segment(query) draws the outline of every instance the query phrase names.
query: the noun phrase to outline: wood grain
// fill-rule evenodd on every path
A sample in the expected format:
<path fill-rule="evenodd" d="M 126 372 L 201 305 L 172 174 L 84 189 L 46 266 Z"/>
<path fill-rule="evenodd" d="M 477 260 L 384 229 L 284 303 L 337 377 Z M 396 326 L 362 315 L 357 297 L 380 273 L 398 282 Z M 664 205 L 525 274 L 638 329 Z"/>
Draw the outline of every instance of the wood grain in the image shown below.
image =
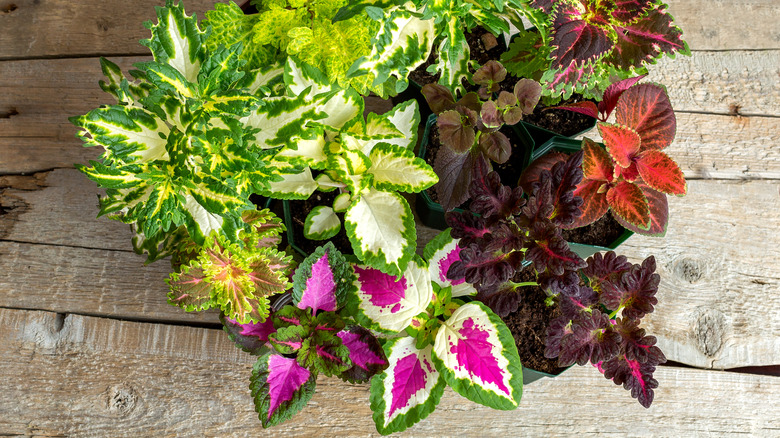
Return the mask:
<path fill-rule="evenodd" d="M 780 20 L 780 3 L 774 0 L 741 0 L 737 2 L 726 0 L 668 0 L 669 10 L 675 20 L 675 24 L 683 30 L 683 36 L 692 50 L 739 50 L 780 49 L 780 28 L 777 24 Z"/>
<path fill-rule="evenodd" d="M 81 316 L 0 309 L 0 375 L 25 377 L 3 381 L 0 402 L 0 433 L 25 435 L 33 428 L 37 434 L 89 436 L 376 436 L 368 402 L 368 385 L 343 384 L 339 379 L 319 378 L 317 392 L 302 413 L 278 427 L 263 431 L 254 412 L 248 388 L 252 358 L 233 347 L 221 331 L 216 330 L 127 322 Z M 747 436 L 773 436 L 780 427 L 780 406 L 774 401 L 780 389 L 780 378 L 666 367 L 660 368 L 655 375 L 660 384 L 653 406 L 646 411 L 622 389 L 607 381 L 592 367 L 575 367 L 554 379 L 544 379 L 525 387 L 521 407 L 515 411 L 494 411 L 461 398 L 448 389 L 436 411 L 428 418 L 400 436 L 569 436 L 574 430 L 579 435 L 608 432 L 621 436 L 646 436 L 661 432 L 668 436 L 743 434 Z"/>
<path fill-rule="evenodd" d="M 150 19 L 156 22 L 155 6 L 162 6 L 166 2 L 158 0 L 104 1 L 34 0 L 3 0 L 0 4 L 0 60 L 26 58 L 92 56 L 110 54 L 147 54 L 149 50 L 139 44 L 139 40 L 149 38 L 150 32 L 142 24 Z M 195 13 L 201 20 L 206 10 L 211 9 L 218 0 L 185 0 L 187 14 Z"/>
<path fill-rule="evenodd" d="M 690 67 L 702 69 L 689 71 L 670 62 L 653 71 L 668 86 L 675 108 L 726 113 L 730 104 L 740 102 L 757 111 L 766 111 L 770 117 L 754 116 L 750 117 L 678 112 L 678 132 L 674 145 L 667 150 L 680 164 L 688 178 L 780 178 L 780 124 L 780 100 L 776 69 L 759 67 L 757 62 L 745 64 L 750 68 L 747 78 L 737 74 L 722 75 L 719 65 L 730 65 L 728 54 L 695 55 L 689 63 Z M 102 75 L 97 60 L 91 59 L 0 61 L 0 112 L 12 109 L 18 113 L 7 118 L 0 118 L 0 173 L 28 173 L 55 168 L 67 167 L 97 158 L 101 151 L 95 148 L 85 148 L 75 135 L 77 130 L 66 119 L 71 116 L 82 114 L 102 104 L 112 103 L 112 98 L 96 86 Z M 113 59 L 125 70 L 143 58 L 134 57 Z M 738 100 L 739 90 L 744 84 L 747 94 Z M 738 52 L 746 59 L 752 57 L 746 52 Z M 598 138 L 594 129 L 588 136 Z M 778 57 L 779 51 L 773 52 L 771 56 Z M 752 107 L 748 102 L 760 102 Z M 704 82 L 692 78 L 703 77 Z"/>

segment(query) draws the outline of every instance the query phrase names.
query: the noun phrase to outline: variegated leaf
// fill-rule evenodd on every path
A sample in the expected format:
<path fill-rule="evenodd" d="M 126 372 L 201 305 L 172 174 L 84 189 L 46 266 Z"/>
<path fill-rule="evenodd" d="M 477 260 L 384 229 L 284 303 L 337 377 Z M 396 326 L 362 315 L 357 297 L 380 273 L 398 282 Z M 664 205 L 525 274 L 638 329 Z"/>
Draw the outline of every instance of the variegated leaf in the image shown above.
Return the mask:
<path fill-rule="evenodd" d="M 269 183 L 269 189 L 267 193 L 263 193 L 263 195 L 272 197 L 278 199 L 286 199 L 290 200 L 299 199 L 308 199 L 318 187 L 316 180 L 312 177 L 311 169 L 307 167 L 302 172 L 296 173 L 287 173 L 293 170 L 287 169 L 281 176 L 281 181 L 273 181 Z"/>
<path fill-rule="evenodd" d="M 602 135 L 603 141 L 610 155 L 618 165 L 624 168 L 630 167 L 640 150 L 641 146 L 641 140 L 639 134 L 633 129 L 627 126 L 604 123 L 598 123 L 598 132 Z"/>
<path fill-rule="evenodd" d="M 439 328 L 435 338 L 433 360 L 446 382 L 457 392 L 470 400 L 495 409 L 510 410 L 516 408 L 521 400 L 523 382 L 522 368 L 513 337 L 503 321 L 481 302 L 471 302 L 458 308 Z"/>
<path fill-rule="evenodd" d="M 360 198 L 353 202 L 345 214 L 345 227 L 356 256 L 362 261 L 369 265 L 392 275 L 400 275 L 405 269 L 414 252 L 416 237 L 416 232 L 413 215 L 409 206 L 404 198 L 398 193 L 380 191 L 372 188 L 360 194 Z"/>
<path fill-rule="evenodd" d="M 362 325 L 385 332 L 398 332 L 407 328 L 414 317 L 425 310 L 431 302 L 433 295 L 430 276 L 425 265 L 419 260 L 414 259 L 408 264 L 403 276 L 398 277 L 389 275 L 371 267 L 363 265 L 356 265 L 354 269 L 356 276 L 354 293 L 356 297 L 348 302 L 348 308 Z"/>
<path fill-rule="evenodd" d="M 304 227 L 304 238 L 311 240 L 323 240 L 328 239 L 338 234 L 341 228 L 341 221 L 332 208 L 327 206 L 317 206 L 306 216 Z"/>
<path fill-rule="evenodd" d="M 149 47 L 153 54 L 156 62 L 169 65 L 176 69 L 188 82 L 196 83 L 203 54 L 202 48 L 205 38 L 205 33 L 198 28 L 197 19 L 193 16 L 186 16 L 182 3 L 174 4 L 173 0 L 167 0 L 165 8 L 157 8 L 158 25 L 153 25 L 150 21 L 144 24 L 152 31 L 152 37 L 147 40 L 142 40 L 141 43 Z"/>
<path fill-rule="evenodd" d="M 373 137 L 382 136 L 383 142 L 396 145 L 407 148 L 413 149 L 417 142 L 417 133 L 420 120 L 419 106 L 416 100 L 408 100 L 397 105 L 386 113 L 373 119 L 372 117 L 373 113 L 369 114 L 365 129 L 366 135 Z M 370 155 L 371 150 L 362 150 L 364 154 Z M 388 129 L 385 123 L 381 122 L 385 122 L 395 129 Z"/>
<path fill-rule="evenodd" d="M 410 193 L 417 193 L 430 187 L 438 182 L 438 177 L 430 166 L 423 160 L 415 156 L 411 149 L 384 143 L 379 143 L 372 151 L 370 156 L 371 166 L 367 171 L 374 176 L 374 185 L 378 190 L 393 191 L 400 191 Z"/>
<path fill-rule="evenodd" d="M 465 278 L 456 279 L 452 280 L 447 277 L 448 270 L 452 264 L 460 259 L 460 253 L 461 249 L 458 245 L 458 239 L 453 239 L 450 234 L 450 229 L 446 229 L 440 233 L 425 246 L 424 253 L 424 258 L 428 261 L 431 280 L 443 288 L 452 286 L 452 297 L 475 295 L 477 292 L 473 285 L 465 282 Z"/>
<path fill-rule="evenodd" d="M 624 220 L 643 230 L 647 230 L 651 223 L 648 204 L 647 199 L 640 188 L 635 184 L 624 181 L 620 181 L 607 192 L 607 201 L 612 211 Z"/>
<path fill-rule="evenodd" d="M 352 267 L 332 243 L 328 241 L 326 245 L 319 247 L 300 264 L 293 277 L 293 302 L 301 309 L 311 308 L 313 315 L 320 311 L 335 312 L 346 304 L 347 297 L 353 290 L 354 273 Z"/>
<path fill-rule="evenodd" d="M 276 354 L 267 354 L 259 358 L 253 368 L 250 380 L 250 387 L 254 403 L 263 427 L 269 427 L 283 422 L 289 419 L 306 405 L 314 393 L 316 385 L 316 374 L 299 365 L 295 359 Z"/>
<path fill-rule="evenodd" d="M 383 373 L 372 380 L 371 391 L 371 408 L 374 413 L 373 417 L 378 431 L 383 434 L 402 431 L 425 418 L 434 411 L 444 391 L 446 385 L 440 374 L 433 365 L 431 344 L 421 350 L 416 348 L 414 338 L 404 337 L 389 340 L 384 347 L 390 364 Z"/>

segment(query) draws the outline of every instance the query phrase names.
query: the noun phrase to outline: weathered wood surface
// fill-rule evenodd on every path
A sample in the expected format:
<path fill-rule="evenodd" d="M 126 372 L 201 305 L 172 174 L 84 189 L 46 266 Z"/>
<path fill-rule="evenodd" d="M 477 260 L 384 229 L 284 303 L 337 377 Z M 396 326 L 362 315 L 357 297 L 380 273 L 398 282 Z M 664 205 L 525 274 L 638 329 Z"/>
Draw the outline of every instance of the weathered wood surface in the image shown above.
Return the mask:
<path fill-rule="evenodd" d="M 139 40 L 149 38 L 151 32 L 142 25 L 147 20 L 156 20 L 154 8 L 166 2 L 157 0 L 104 1 L 36 0 L 3 0 L 0 5 L 0 59 L 24 59 L 28 58 L 94 56 L 113 54 L 147 54 L 147 49 L 139 44 Z M 184 0 L 188 14 L 196 13 L 199 18 L 204 18 L 204 13 L 220 0 Z"/>
<path fill-rule="evenodd" d="M 368 403 L 368 386 L 343 384 L 339 379 L 320 378 L 317 392 L 303 412 L 285 424 L 263 431 L 254 413 L 248 387 L 252 359 L 235 348 L 220 330 L 132 322 L 43 312 L 0 310 L 0 376 L 19 376 L 0 383 L 0 431 L 6 436 L 177 436 L 376 436 Z M 604 433 L 621 436 L 687 436 L 740 434 L 748 436 L 776 436 L 780 431 L 780 404 L 776 403 L 780 379 L 775 377 L 664 367 L 655 372 L 660 384 L 653 406 L 647 411 L 591 367 L 576 367 L 554 379 L 545 379 L 525 387 L 521 407 L 515 411 L 492 411 L 460 397 L 448 389 L 436 411 L 429 418 L 400 436 L 503 436 L 511 432 L 511 436 L 565 436 Z"/>
<path fill-rule="evenodd" d="M 148 38 L 149 32 L 141 24 L 155 17 L 153 7 L 162 3 L 157 0 L 74 2 L 66 0 L 3 0 L 0 5 L 0 59 L 22 59 L 70 56 L 93 56 L 111 54 L 146 54 L 145 49 L 137 43 L 141 39 Z M 700 1 L 674 0 L 668 2 L 670 11 L 677 23 L 684 31 L 684 38 L 693 50 L 780 49 L 780 7 L 775 0 L 751 0 L 736 2 L 721 0 Z M 211 7 L 215 0 L 184 0 L 187 11 L 203 18 L 203 12 Z"/>
<path fill-rule="evenodd" d="M 668 151 L 678 161 L 688 177 L 741 179 L 748 178 L 780 178 L 780 116 L 780 89 L 777 85 L 780 65 L 780 51 L 763 52 L 737 52 L 735 58 L 745 61 L 732 61 L 728 52 L 697 53 L 691 58 L 680 57 L 679 63 L 663 61 L 649 78 L 666 84 L 678 114 L 678 131 L 676 141 Z M 77 129 L 67 121 L 67 117 L 83 114 L 99 105 L 113 103 L 112 97 L 101 91 L 97 84 L 102 77 L 98 61 L 91 59 L 37 60 L 0 62 L 0 173 L 27 173 L 63 167 L 72 167 L 73 163 L 85 163 L 101 154 L 96 148 L 83 148 L 76 135 Z M 761 114 L 749 117 L 725 115 L 732 104 L 744 105 L 744 112 Z M 142 57 L 119 57 L 114 59 L 125 71 Z M 748 70 L 747 77 L 742 76 L 739 64 Z M 598 135 L 594 129 L 588 136 Z"/>

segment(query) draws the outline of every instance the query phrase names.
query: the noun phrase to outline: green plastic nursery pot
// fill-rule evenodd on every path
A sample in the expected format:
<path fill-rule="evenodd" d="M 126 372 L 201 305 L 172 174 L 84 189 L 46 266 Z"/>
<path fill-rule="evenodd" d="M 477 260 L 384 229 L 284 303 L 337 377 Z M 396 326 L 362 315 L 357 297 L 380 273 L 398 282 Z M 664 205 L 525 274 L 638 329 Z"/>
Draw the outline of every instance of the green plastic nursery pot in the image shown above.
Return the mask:
<path fill-rule="evenodd" d="M 543 145 L 551 140 L 555 137 L 560 137 L 567 138 L 566 136 L 562 136 L 562 135 L 546 129 L 524 121 L 519 122 L 523 125 L 530 135 L 538 149 L 540 149 Z M 568 138 L 574 138 L 584 134 L 596 126 L 597 120 L 594 118 L 591 125 L 587 128 L 569 137 Z"/>
<path fill-rule="evenodd" d="M 416 212 L 421 222 L 428 227 L 442 230 L 447 228 L 442 205 L 432 200 L 429 191 L 433 188 L 417 193 L 416 202 Z M 520 153 L 521 169 L 525 169 L 531 162 L 532 153 L 534 149 L 534 143 L 530 135 L 523 125 L 518 124 L 510 127 L 514 133 L 520 140 L 520 145 L 514 145 L 512 155 Z M 418 156 L 424 159 L 427 153 L 431 129 L 436 122 L 437 118 L 436 114 L 431 114 L 427 120 L 421 141 Z M 502 181 L 506 184 L 514 185 L 517 181 Z M 520 175 L 517 175 L 518 180 Z"/>
<path fill-rule="evenodd" d="M 573 153 L 581 150 L 582 141 L 560 136 L 554 136 L 548 141 L 536 150 L 534 152 L 532 156 L 532 162 L 549 152 L 554 151 L 568 153 Z M 588 258 L 597 252 L 608 251 L 614 250 L 634 234 L 634 232 L 623 228 L 623 233 L 612 242 L 605 246 L 590 245 L 570 242 L 569 245 L 574 252 L 584 259 Z"/>
<path fill-rule="evenodd" d="M 539 371 L 534 370 L 523 366 L 522 370 L 523 376 L 523 385 L 526 385 L 545 377 L 549 378 L 553 378 L 558 376 L 570 368 L 571 366 L 566 368 L 558 374 L 551 374 Z"/>

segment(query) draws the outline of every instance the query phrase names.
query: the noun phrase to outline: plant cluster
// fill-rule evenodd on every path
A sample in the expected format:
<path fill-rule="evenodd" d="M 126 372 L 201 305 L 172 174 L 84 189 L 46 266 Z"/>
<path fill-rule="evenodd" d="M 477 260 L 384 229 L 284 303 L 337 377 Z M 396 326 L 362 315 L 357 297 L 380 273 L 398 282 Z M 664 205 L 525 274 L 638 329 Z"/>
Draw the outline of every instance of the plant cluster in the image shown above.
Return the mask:
<path fill-rule="evenodd" d="M 506 316 L 516 310 L 522 297 L 522 287 L 539 286 L 550 296 L 548 303 L 558 305 L 564 315 L 552 321 L 547 332 L 545 356 L 558 359 L 559 366 L 582 365 L 590 361 L 607 377 L 617 384 L 623 384 L 644 407 L 649 407 L 653 399 L 653 390 L 658 384 L 652 376 L 656 366 L 666 360 L 655 339 L 639 327 L 640 319 L 652 311 L 660 278 L 655 272 L 655 261 L 652 256 L 644 261 L 641 266 L 628 263 L 625 258 L 609 251 L 603 258 L 599 253 L 585 261 L 572 251 L 561 235 L 561 229 L 579 217 L 582 199 L 574 192 L 583 175 L 581 165 L 583 153 L 579 152 L 541 172 L 538 180 L 531 184 L 531 192 L 524 198 L 522 188 L 511 188 L 501 184 L 496 172 L 484 173 L 470 187 L 472 199 L 470 211 L 446 213 L 454 237 L 459 238 L 460 258 L 449 266 L 445 276 L 450 279 L 464 279 L 478 290 L 476 298 L 484 302 L 500 316 Z M 534 281 L 517 281 L 523 272 L 530 272 Z"/>
<path fill-rule="evenodd" d="M 439 84 L 427 84 L 422 87 L 422 93 L 432 111 L 438 115 L 436 123 L 443 148 L 439 150 L 434 166 L 435 173 L 441 176 L 440 183 L 435 186 L 438 198 L 446 210 L 451 210 L 468 200 L 468 192 L 475 166 L 506 163 L 509 159 L 513 148 L 509 138 L 499 130 L 505 125 L 515 125 L 526 115 L 532 113 L 541 96 L 541 88 L 537 82 L 527 79 L 516 81 L 512 92 L 500 91 L 500 84 L 506 77 L 506 70 L 499 62 L 491 60 L 474 72 L 469 79 L 480 88 L 475 92 L 468 92 L 456 101 L 449 89 Z M 497 98 L 493 101 L 493 95 L 497 93 Z"/>
<path fill-rule="evenodd" d="M 606 77 L 628 78 L 661 55 L 688 52 L 662 3 L 655 1 L 614 2 L 597 0 L 395 0 L 367 1 L 252 0 L 258 13 L 245 15 L 236 3 L 218 4 L 202 24 L 172 0 L 157 9 L 157 24 L 147 23 L 152 61 L 138 63 L 127 78 L 110 60 L 100 60 L 107 80 L 100 85 L 117 100 L 73 119 L 86 146 L 103 146 L 101 160 L 77 167 L 107 192 L 100 202 L 100 213 L 131 225 L 135 251 L 148 254 L 148 263 L 170 256 L 169 303 L 192 312 L 216 307 L 228 337 L 256 359 L 249 385 L 263 427 L 283 423 L 306 405 L 321 374 L 353 382 L 371 382 L 370 402 L 376 427 L 382 434 L 406 429 L 433 412 L 447 386 L 472 401 L 497 409 L 516 409 L 522 395 L 522 368 L 513 337 L 501 318 L 516 309 L 524 286 L 541 286 L 563 313 L 548 329 L 546 354 L 563 365 L 593 363 L 608 378 L 630 390 L 643 406 L 650 406 L 657 383 L 651 375 L 664 356 L 638 324 L 655 307 L 658 279 L 652 257 L 637 266 L 612 253 L 584 260 L 570 249 L 560 230 L 588 224 L 610 210 L 625 227 L 648 234 L 663 234 L 668 214 L 665 194 L 685 194 L 681 169 L 662 151 L 674 140 L 675 117 L 663 87 L 632 78 L 604 87 Z M 579 154 L 546 156 L 524 173 L 522 188 L 503 186 L 491 163 L 506 163 L 513 145 L 500 128 L 517 123 L 533 110 L 542 95 L 556 96 L 576 91 L 597 94 L 605 88 L 603 101 L 565 107 L 597 118 L 606 148 L 586 139 Z M 435 113 L 443 145 L 433 169 L 414 154 L 421 114 L 417 101 L 399 102 L 384 114 L 366 113 L 365 95 L 393 96 L 407 88 L 408 74 L 424 63 L 435 49 L 438 56 L 429 71 L 440 75 L 437 83 L 423 86 L 423 94 Z M 424 257 L 415 256 L 417 237 L 412 209 L 403 194 L 417 193 L 434 186 L 448 211 L 470 198 L 469 210 L 446 214 L 450 227 L 425 246 Z M 276 214 L 280 201 L 309 199 L 316 191 L 335 193 L 332 205 L 317 205 L 305 219 L 303 237 L 323 243 L 309 254 L 296 254 L 284 241 L 285 226 Z M 524 18 L 537 25 L 537 33 L 522 30 L 504 57 L 508 69 L 493 59 L 480 66 L 471 60 L 465 34 L 480 25 L 497 36 Z M 353 254 L 343 254 L 329 241 L 344 229 Z M 257 209 L 254 195 L 278 200 L 271 209 Z M 521 79 L 502 92 L 508 72 L 537 79 Z M 614 109 L 617 123 L 606 123 Z M 534 281 L 519 280 L 530 271 Z"/>

